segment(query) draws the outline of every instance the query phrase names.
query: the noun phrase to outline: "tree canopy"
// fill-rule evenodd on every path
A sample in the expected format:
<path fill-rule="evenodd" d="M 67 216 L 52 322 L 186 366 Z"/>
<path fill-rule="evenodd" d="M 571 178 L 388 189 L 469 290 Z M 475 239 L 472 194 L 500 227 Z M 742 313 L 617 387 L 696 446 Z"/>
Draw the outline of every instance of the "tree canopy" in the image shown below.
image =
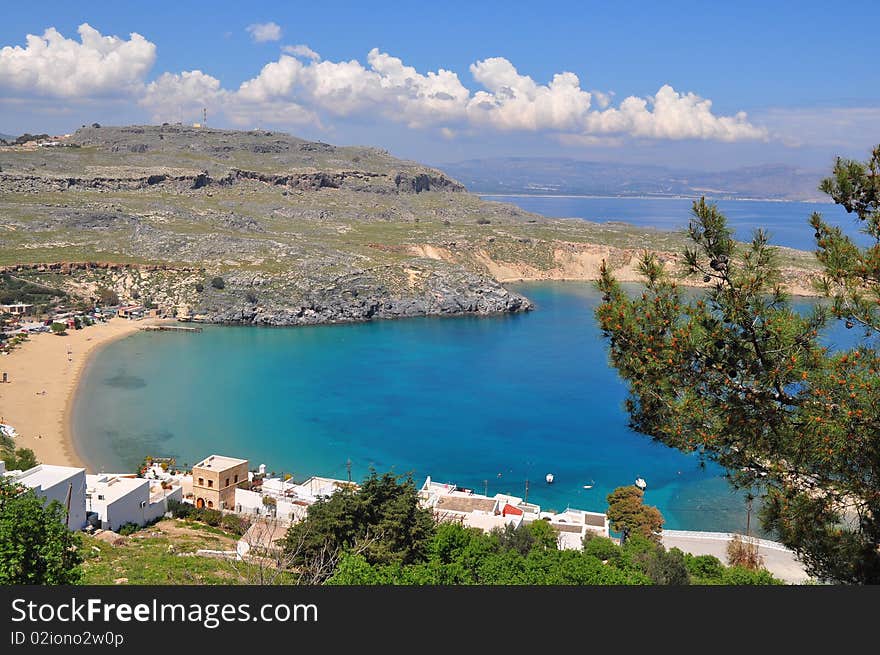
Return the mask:
<path fill-rule="evenodd" d="M 68 530 L 65 524 L 65 509 L 56 501 L 47 504 L 32 491 L 10 482 L 0 475 L 0 585 L 27 584 L 75 584 L 81 577 L 80 556 L 77 550 L 80 536 Z"/>
<path fill-rule="evenodd" d="M 558 549 L 553 528 L 546 522 L 541 520 L 487 533 L 452 522 L 440 523 L 429 541 L 425 559 L 409 564 L 370 564 L 363 555 L 349 553 L 343 556 L 336 571 L 327 582 L 332 585 L 589 585 L 781 584 L 766 571 L 753 571 L 725 566 L 714 557 L 694 558 L 675 549 L 668 550 L 636 533 L 624 546 L 617 546 L 612 540 L 598 536 L 588 540 L 583 551 Z"/>
<path fill-rule="evenodd" d="M 310 506 L 305 519 L 291 526 L 286 536 L 285 549 L 291 555 L 293 564 L 301 566 L 321 565 L 334 560 L 341 552 L 353 550 L 361 553 L 367 562 L 383 564 L 406 564 L 422 559 L 435 526 L 431 512 L 419 506 L 417 491 L 411 477 L 402 478 L 391 473 L 379 475 L 373 470 L 359 487 L 344 487 L 335 491 L 333 495 Z"/>
<path fill-rule="evenodd" d="M 873 243 L 861 249 L 839 227 L 827 224 L 817 212 L 809 219 L 816 237 L 816 254 L 825 271 L 816 285 L 833 300 L 829 308 L 818 302 L 810 313 L 798 313 L 781 287 L 777 253 L 764 230 L 757 230 L 750 244 L 735 243 L 724 215 L 704 198 L 694 203 L 688 232 L 694 246 L 684 251 L 685 275 L 700 278 L 707 286 L 704 294 L 687 297 L 656 257 L 646 252 L 639 262 L 646 289 L 631 297 L 603 264 L 598 285 L 604 296 L 595 314 L 610 345 L 610 360 L 630 387 L 626 405 L 633 428 L 683 452 L 695 451 L 727 468 L 733 484 L 762 496 L 761 523 L 800 555 L 812 576 L 848 583 L 880 583 L 880 357 L 871 340 L 880 330 L 880 146 L 866 163 L 838 159 L 832 176 L 819 186 L 856 218 Z M 832 351 L 821 342 L 821 332 L 835 317 L 864 330 L 865 339 L 853 349 Z"/>
<path fill-rule="evenodd" d="M 643 500 L 644 494 L 642 490 L 633 487 L 619 487 L 607 496 L 608 507 L 607 514 L 613 530 L 617 532 L 637 533 L 652 541 L 659 543 L 660 539 L 660 533 L 664 521 L 662 515 L 656 507 L 644 505 Z"/>

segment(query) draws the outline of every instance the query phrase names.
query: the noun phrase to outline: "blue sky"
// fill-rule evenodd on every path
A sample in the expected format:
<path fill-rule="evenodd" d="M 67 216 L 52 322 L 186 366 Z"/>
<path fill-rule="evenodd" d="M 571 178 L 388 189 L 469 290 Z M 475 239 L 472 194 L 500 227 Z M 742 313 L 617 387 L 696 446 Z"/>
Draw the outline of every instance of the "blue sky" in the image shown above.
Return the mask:
<path fill-rule="evenodd" d="M 0 132 L 69 131 L 93 119 L 108 123 L 198 120 L 199 107 L 207 105 L 212 126 L 276 128 L 329 142 L 380 145 L 399 155 L 436 163 L 474 157 L 547 155 L 720 168 L 777 161 L 824 168 L 839 154 L 863 158 L 880 140 L 880 74 L 867 35 L 861 38 L 852 26 L 877 24 L 880 2 L 851 2 L 832 12 L 824 2 L 773 3 L 637 2 L 472 3 L 189 3 L 156 1 L 147 3 L 16 3 L 5 8 L 0 31 L 0 84 Z M 26 44 L 26 34 L 41 36 L 51 27 L 59 34 L 42 44 Z M 94 30 L 91 49 L 78 31 L 85 22 Z M 113 44 L 95 45 L 104 37 L 118 37 Z"/>

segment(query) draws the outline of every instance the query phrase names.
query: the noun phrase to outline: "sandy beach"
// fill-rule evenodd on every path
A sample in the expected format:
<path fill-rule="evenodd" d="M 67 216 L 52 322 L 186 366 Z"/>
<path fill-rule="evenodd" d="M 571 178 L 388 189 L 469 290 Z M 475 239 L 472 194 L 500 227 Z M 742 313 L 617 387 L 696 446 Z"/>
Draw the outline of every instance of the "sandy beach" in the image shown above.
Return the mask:
<path fill-rule="evenodd" d="M 72 440 L 69 415 L 78 382 L 88 360 L 97 350 L 111 342 L 136 332 L 149 322 L 114 318 L 106 322 L 68 332 L 66 336 L 59 336 L 48 333 L 35 334 L 9 354 L 0 357 L 0 376 L 6 372 L 9 381 L 5 384 L 0 383 L 0 422 L 12 425 L 17 430 L 16 447 L 32 448 L 39 463 L 89 467 L 76 453 Z"/>

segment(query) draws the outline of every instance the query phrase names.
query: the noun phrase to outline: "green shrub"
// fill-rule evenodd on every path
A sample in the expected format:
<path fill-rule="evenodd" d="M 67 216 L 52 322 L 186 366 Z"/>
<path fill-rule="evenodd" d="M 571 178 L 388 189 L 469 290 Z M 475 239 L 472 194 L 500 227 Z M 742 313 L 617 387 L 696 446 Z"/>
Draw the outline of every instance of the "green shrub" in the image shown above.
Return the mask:
<path fill-rule="evenodd" d="M 183 519 L 190 518 L 196 509 L 193 505 L 172 499 L 167 500 L 167 509 L 175 519 L 176 518 Z"/>
<path fill-rule="evenodd" d="M 693 577 L 705 580 L 721 580 L 724 572 L 724 565 L 718 558 L 711 555 L 696 555 L 685 554 L 685 563 L 689 572 Z"/>
<path fill-rule="evenodd" d="M 725 585 L 781 585 L 785 583 L 773 577 L 771 573 L 763 569 L 757 570 L 753 570 L 740 566 L 732 566 L 725 569 L 721 581 Z"/>
<path fill-rule="evenodd" d="M 136 532 L 140 529 L 139 525 L 133 522 L 127 522 L 118 528 L 116 531 L 119 535 L 128 536 Z"/>
<path fill-rule="evenodd" d="M 222 517 L 221 526 L 223 529 L 240 536 L 246 532 L 249 526 L 249 522 L 242 517 L 235 514 L 227 514 Z"/>
<path fill-rule="evenodd" d="M 225 282 L 223 278 L 218 276 L 219 277 L 214 277 L 211 281 L 211 286 L 216 289 L 221 290 L 225 288 Z"/>
<path fill-rule="evenodd" d="M 211 509 L 200 509 L 200 517 L 197 519 L 213 527 L 219 527 L 222 520 L 222 515 L 219 510 Z"/>
<path fill-rule="evenodd" d="M 593 556 L 603 561 L 611 560 L 619 555 L 619 548 L 611 539 L 600 536 L 593 536 L 591 539 L 584 538 L 584 550 L 585 554 Z"/>

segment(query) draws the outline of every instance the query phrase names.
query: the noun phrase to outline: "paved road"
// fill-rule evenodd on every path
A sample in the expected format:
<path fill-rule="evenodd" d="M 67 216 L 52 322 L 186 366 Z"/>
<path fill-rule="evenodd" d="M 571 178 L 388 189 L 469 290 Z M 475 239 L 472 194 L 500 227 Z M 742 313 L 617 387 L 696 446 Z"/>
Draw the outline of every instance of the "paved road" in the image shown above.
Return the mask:
<path fill-rule="evenodd" d="M 720 533 L 676 532 L 664 530 L 662 534 L 662 543 L 667 549 L 675 547 L 683 551 L 696 555 L 713 555 L 726 564 L 727 559 L 727 547 L 731 536 Z M 795 557 L 794 553 L 770 542 L 759 542 L 758 552 L 764 559 L 765 568 L 778 578 L 790 584 L 801 584 L 809 580 L 803 566 Z"/>

